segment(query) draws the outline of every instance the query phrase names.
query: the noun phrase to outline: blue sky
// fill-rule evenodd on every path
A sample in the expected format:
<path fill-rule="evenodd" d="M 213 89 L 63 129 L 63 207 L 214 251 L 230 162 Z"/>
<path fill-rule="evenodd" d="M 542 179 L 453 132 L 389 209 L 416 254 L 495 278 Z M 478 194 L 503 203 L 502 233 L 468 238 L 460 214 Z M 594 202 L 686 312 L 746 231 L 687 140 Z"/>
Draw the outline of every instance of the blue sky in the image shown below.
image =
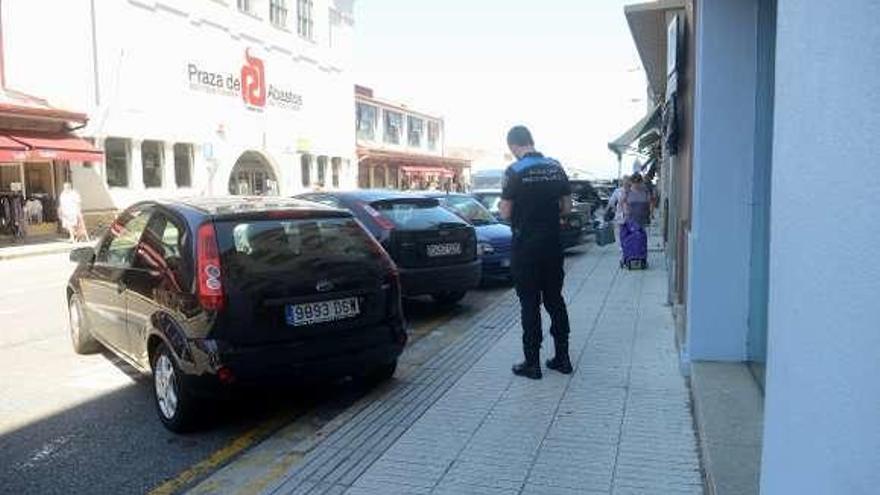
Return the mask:
<path fill-rule="evenodd" d="M 616 161 L 604 145 L 645 113 L 645 81 L 623 11 L 624 0 L 357 0 L 355 4 L 355 75 L 359 83 L 372 87 L 379 97 L 407 102 L 410 106 L 441 114 L 446 117 L 447 145 L 502 149 L 506 129 L 517 122 L 531 126 L 540 148 L 576 167 L 591 169 L 602 176 L 616 171 Z"/>

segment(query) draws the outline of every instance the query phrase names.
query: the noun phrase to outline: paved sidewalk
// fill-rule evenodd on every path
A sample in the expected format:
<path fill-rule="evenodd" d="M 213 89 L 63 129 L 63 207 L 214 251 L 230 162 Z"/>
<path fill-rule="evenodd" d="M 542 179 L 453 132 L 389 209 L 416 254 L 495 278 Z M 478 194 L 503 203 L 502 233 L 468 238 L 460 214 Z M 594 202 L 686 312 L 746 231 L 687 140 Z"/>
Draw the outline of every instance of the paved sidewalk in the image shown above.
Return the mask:
<path fill-rule="evenodd" d="M 6 244 L 0 245 L 0 260 L 6 260 L 45 255 L 51 254 L 68 253 L 78 247 L 92 246 L 92 243 L 72 243 L 66 240 L 47 240 L 49 241 L 17 244 Z"/>
<path fill-rule="evenodd" d="M 618 270 L 618 248 L 614 244 L 568 260 L 566 291 L 572 325 L 571 348 L 577 371 L 569 377 L 547 370 L 542 381 L 534 381 L 512 376 L 509 366 L 521 357 L 518 309 L 512 291 L 477 324 L 469 335 L 439 355 L 413 377 L 401 377 L 382 398 L 357 411 L 291 467 L 256 486 L 232 486 L 211 477 L 193 492 L 325 493 L 354 495 L 377 494 L 621 494 L 702 494 L 703 487 L 687 386 L 679 371 L 670 310 L 664 306 L 666 279 L 659 253 L 653 251 L 650 270 L 633 272 Z M 547 335 L 544 349 L 552 349 L 552 341 Z"/>

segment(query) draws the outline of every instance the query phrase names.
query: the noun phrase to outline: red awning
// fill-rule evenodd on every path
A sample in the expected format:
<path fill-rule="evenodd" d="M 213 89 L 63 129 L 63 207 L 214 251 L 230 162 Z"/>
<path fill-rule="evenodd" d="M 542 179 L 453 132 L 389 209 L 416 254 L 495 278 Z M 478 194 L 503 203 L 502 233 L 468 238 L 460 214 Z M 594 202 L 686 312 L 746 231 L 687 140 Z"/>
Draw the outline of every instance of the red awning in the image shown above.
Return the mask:
<path fill-rule="evenodd" d="M 25 160 L 59 160 L 82 161 L 103 161 L 103 152 L 97 149 L 89 142 L 81 138 L 68 134 L 55 134 L 15 132 L 6 134 L 12 140 L 25 146 L 27 150 Z"/>
<path fill-rule="evenodd" d="M 403 172 L 409 174 L 421 174 L 428 175 L 447 176 L 451 177 L 455 174 L 449 169 L 436 167 L 404 166 L 401 166 L 400 169 Z"/>
<path fill-rule="evenodd" d="M 25 160 L 27 156 L 27 147 L 20 143 L 8 137 L 0 135 L 0 162 L 20 162 Z"/>

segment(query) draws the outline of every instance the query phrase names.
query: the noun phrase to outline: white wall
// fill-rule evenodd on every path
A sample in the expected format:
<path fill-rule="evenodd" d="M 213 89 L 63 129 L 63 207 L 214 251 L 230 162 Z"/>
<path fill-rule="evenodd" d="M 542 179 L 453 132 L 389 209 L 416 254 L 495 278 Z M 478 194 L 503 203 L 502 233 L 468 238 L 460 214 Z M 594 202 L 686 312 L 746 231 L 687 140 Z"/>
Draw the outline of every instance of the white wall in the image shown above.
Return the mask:
<path fill-rule="evenodd" d="M 779 0 L 777 51 L 774 163 L 772 194 L 769 335 L 762 484 L 762 494 L 876 494 L 880 488 L 880 319 L 877 312 L 880 293 L 880 264 L 876 258 L 880 240 L 880 177 L 875 166 L 880 140 L 880 6 L 875 0 L 853 0 L 845 2 L 810 2 Z"/>
<path fill-rule="evenodd" d="M 692 229 L 688 241 L 689 285 L 688 296 L 688 353 L 693 360 L 745 360 L 748 328 L 751 218 L 751 204 L 755 144 L 755 130 L 757 0 L 701 0 L 697 9 L 697 70 L 695 96 L 695 134 L 694 139 Z"/>

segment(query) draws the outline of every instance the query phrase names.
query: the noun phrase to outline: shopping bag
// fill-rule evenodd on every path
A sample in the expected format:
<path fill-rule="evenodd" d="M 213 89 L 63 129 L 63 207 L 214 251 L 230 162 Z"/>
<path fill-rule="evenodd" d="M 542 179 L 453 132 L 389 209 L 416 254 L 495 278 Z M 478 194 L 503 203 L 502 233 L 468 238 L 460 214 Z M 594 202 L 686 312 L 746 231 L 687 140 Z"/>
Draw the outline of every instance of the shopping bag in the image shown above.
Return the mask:
<path fill-rule="evenodd" d="M 610 223 L 604 223 L 597 228 L 596 233 L 596 244 L 600 246 L 604 246 L 615 242 L 614 224 Z"/>

